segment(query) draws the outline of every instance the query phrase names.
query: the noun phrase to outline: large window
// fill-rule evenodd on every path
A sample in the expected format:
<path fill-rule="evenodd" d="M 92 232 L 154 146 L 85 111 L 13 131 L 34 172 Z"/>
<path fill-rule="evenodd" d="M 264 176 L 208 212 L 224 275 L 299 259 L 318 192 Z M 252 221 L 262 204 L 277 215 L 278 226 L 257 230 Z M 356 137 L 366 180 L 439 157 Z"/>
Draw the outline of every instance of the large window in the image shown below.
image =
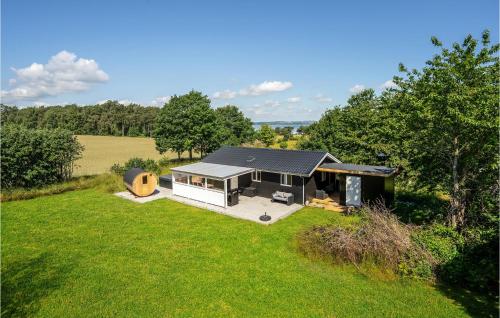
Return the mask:
<path fill-rule="evenodd" d="M 189 176 L 190 180 L 190 184 L 194 186 L 203 187 L 205 187 L 205 178 L 200 176 L 192 175 L 193 176 Z"/>
<path fill-rule="evenodd" d="M 280 184 L 283 186 L 292 186 L 292 175 L 286 174 L 281 174 Z"/>
<path fill-rule="evenodd" d="M 187 184 L 188 182 L 188 176 L 184 174 L 176 173 L 174 175 L 175 182 L 180 183 Z"/>
<path fill-rule="evenodd" d="M 261 172 L 260 170 L 256 170 L 251 173 L 252 181 L 261 182 Z"/>
<path fill-rule="evenodd" d="M 207 188 L 210 189 L 224 191 L 224 181 L 220 180 L 210 179 L 208 177 L 207 182 Z"/>

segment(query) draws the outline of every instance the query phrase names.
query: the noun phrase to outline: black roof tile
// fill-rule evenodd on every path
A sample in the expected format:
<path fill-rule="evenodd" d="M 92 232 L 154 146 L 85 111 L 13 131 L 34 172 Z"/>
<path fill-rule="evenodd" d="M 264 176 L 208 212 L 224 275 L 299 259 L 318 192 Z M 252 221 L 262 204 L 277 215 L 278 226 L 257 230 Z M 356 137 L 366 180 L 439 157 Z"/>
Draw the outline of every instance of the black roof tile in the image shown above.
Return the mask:
<path fill-rule="evenodd" d="M 328 153 L 324 151 L 283 150 L 281 149 L 257 148 L 241 147 L 231 147 L 227 146 L 221 148 L 205 157 L 202 161 L 203 162 L 252 168 L 271 172 L 295 174 L 296 175 L 309 175 L 314 169 Z"/>

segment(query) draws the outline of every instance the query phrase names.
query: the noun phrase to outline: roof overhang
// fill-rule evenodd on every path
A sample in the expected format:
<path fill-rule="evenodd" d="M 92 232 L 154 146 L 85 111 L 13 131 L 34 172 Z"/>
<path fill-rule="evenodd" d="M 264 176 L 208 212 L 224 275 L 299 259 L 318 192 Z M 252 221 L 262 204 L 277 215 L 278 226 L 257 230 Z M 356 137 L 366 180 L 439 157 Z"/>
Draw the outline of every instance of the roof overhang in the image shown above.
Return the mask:
<path fill-rule="evenodd" d="M 316 171 L 317 171 L 319 166 L 323 164 L 323 161 L 327 158 L 328 158 L 336 162 L 336 163 L 340 163 L 342 162 L 335 157 L 329 153 L 327 152 L 314 168 L 307 176 L 309 177 Z"/>
<path fill-rule="evenodd" d="M 245 174 L 250 173 L 256 169 L 252 168 L 234 166 L 200 162 L 197 163 L 171 168 L 171 171 L 179 173 L 202 176 L 215 179 L 222 180 L 228 179 L 237 176 Z"/>
<path fill-rule="evenodd" d="M 319 166 L 315 171 L 328 172 L 347 174 L 362 175 L 385 177 L 389 177 L 393 175 L 397 170 L 392 168 L 381 166 L 376 166 L 360 165 L 337 163 L 326 163 Z"/>

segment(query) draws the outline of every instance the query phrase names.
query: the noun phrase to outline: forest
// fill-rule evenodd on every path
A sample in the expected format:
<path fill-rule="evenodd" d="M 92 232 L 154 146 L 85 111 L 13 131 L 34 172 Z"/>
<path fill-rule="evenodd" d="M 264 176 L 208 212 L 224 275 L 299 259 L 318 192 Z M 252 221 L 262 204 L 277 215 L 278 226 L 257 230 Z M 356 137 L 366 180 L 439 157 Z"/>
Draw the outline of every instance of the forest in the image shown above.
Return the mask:
<path fill-rule="evenodd" d="M 142 136 L 151 137 L 154 129 L 154 123 L 159 111 L 158 107 L 147 107 L 135 104 L 123 105 L 116 101 L 108 101 L 102 104 L 82 106 L 74 105 L 39 107 L 32 107 L 20 108 L 13 106 L 1 105 L 1 112 L 2 124 L 17 124 L 32 129 L 49 129 L 60 128 L 68 130 L 77 135 L 97 135 L 120 136 Z"/>

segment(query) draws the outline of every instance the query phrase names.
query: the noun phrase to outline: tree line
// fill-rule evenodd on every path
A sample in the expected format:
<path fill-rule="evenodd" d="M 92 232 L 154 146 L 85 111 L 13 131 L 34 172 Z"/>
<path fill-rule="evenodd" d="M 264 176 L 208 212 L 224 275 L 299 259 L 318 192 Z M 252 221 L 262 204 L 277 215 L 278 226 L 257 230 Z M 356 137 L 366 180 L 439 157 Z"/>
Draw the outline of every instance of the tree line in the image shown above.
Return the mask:
<path fill-rule="evenodd" d="M 154 130 L 154 126 L 155 120 L 159 111 L 158 107 L 147 107 L 135 104 L 123 105 L 116 101 L 108 101 L 102 104 L 82 106 L 75 105 L 40 107 L 33 107 L 19 108 L 14 106 L 0 105 L 2 125 L 7 124 L 14 124 L 33 129 L 51 129 L 60 128 L 68 130 L 75 134 L 90 135 L 131 136 L 144 136 L 151 137 Z"/>

